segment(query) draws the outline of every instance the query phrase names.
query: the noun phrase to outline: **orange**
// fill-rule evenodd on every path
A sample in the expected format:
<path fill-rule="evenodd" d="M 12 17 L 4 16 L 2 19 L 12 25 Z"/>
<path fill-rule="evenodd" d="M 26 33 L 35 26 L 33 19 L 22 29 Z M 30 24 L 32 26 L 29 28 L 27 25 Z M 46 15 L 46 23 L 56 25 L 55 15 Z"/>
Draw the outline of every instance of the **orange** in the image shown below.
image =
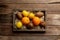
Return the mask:
<path fill-rule="evenodd" d="M 32 11 L 32 13 L 30 13 L 28 17 L 31 19 L 35 17 L 35 15 Z"/>
<path fill-rule="evenodd" d="M 23 22 L 19 21 L 17 22 L 16 23 L 16 27 L 18 28 L 22 28 L 22 23 Z"/>
<path fill-rule="evenodd" d="M 42 22 L 41 21 L 39 17 L 34 17 L 33 20 L 34 25 L 38 25 Z"/>
<path fill-rule="evenodd" d="M 29 14 L 29 12 L 25 10 L 23 10 L 22 13 L 24 17 L 27 17 Z"/>
<path fill-rule="evenodd" d="M 23 17 L 22 19 L 22 23 L 25 24 L 29 24 L 30 22 L 29 18 L 27 17 Z"/>

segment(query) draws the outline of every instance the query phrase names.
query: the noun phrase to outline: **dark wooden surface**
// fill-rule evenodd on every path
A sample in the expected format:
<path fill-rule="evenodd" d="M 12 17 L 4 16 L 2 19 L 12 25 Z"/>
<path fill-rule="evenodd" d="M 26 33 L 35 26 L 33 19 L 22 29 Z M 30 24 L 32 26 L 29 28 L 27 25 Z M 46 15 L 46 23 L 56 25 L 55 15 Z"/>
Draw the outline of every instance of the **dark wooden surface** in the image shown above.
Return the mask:
<path fill-rule="evenodd" d="M 7 36 L 9 37 L 6 36 L 2 37 L 4 36 L 0 36 L 0 40 L 37 40 L 35 39 L 40 40 L 58 40 L 60 37 L 54 36 Z"/>
<path fill-rule="evenodd" d="M 46 33 L 42 35 L 60 35 L 60 31 L 59 31 L 60 29 L 59 28 L 60 28 L 59 24 L 60 25 L 60 16 L 59 16 L 60 15 L 60 9 L 59 9 L 60 4 L 4 4 L 7 5 L 8 7 L 5 8 L 1 10 L 0 14 L 6 14 L 10 16 L 7 16 L 8 20 L 6 20 L 7 21 L 7 23 L 0 23 L 1 24 L 0 27 L 1 27 L 1 35 L 15 35 L 15 33 L 12 32 L 12 30 L 11 30 L 12 28 L 11 28 L 12 27 L 12 12 L 13 12 L 13 9 L 17 8 L 16 9 L 28 9 L 28 10 L 33 10 L 34 9 L 34 10 L 45 10 L 46 11 L 46 24 L 48 25 L 46 26 L 47 30 L 46 30 Z M 18 34 L 16 34 L 17 36 Z M 56 8 L 58 8 L 56 9 Z M 21 5 L 21 6 L 20 5 Z M 27 6 L 28 5 L 28 6 Z M 4 18 L 3 19 L 4 19 Z M 3 20 L 4 21 L 4 20 Z M 10 23 L 9 23 L 10 22 Z M 4 30 L 5 30 L 5 31 Z"/>
<path fill-rule="evenodd" d="M 0 3 L 3 3 L 1 2 L 6 3 L 48 3 L 49 1 L 50 0 L 45 0 L 47 1 L 43 0 L 37 0 L 39 1 L 35 0 L 7 0 L 3 1 L 5 0 L 0 0 Z"/>
<path fill-rule="evenodd" d="M 25 0 L 7 0 L 3 1 L 5 0 L 0 0 L 0 5 L 6 5 L 3 7 L 0 6 L 0 14 L 7 14 L 7 17 L 2 18 L 5 20 L 0 21 L 0 33 L 1 37 L 0 35 L 0 40 L 14 40 L 18 39 L 19 40 L 19 39 L 24 40 L 36 40 L 34 39 L 43 40 L 60 40 L 60 37 L 58 36 L 57 35 L 59 35 L 60 35 L 60 15 L 59 17 L 60 13 L 60 4 L 59 3 L 57 4 L 47 4 L 50 2 L 54 2 L 54 0 L 48 1 L 50 0 L 43 1 L 45 0 L 40 1 L 42 0 L 35 1 L 37 0 L 29 0 L 31 1 Z M 47 23 L 46 29 L 46 33 L 44 34 L 36 34 L 22 33 L 13 33 L 12 30 L 12 10 L 14 9 L 26 9 L 30 10 L 34 9 L 39 10 L 46 10 L 46 25 Z M 7 18 L 7 20 L 5 19 L 3 18 Z M 2 21 L 4 22 L 6 23 L 2 23 Z M 57 36 L 52 36 L 53 35 L 55 35 Z M 43 35 L 42 37 L 40 36 Z M 58 1 L 60 0 L 57 0 Z M 21 4 L 20 5 L 20 3 L 21 3 Z M 24 5 L 24 3 L 25 3 L 25 4 Z M 27 3 L 28 3 L 28 4 L 27 5 Z M 1 20 L 1 19 L 0 18 L 0 20 Z M 4 35 L 5 35 L 5 36 L 4 37 Z M 45 36 L 44 37 L 44 35 L 45 35 Z M 16 38 L 16 36 L 17 36 L 17 37 Z M 25 36 L 26 36 L 26 37 L 25 38 Z M 55 1 L 56 1 L 56 0 L 55 0 Z M 50 36 L 50 35 L 51 35 L 51 36 Z"/>

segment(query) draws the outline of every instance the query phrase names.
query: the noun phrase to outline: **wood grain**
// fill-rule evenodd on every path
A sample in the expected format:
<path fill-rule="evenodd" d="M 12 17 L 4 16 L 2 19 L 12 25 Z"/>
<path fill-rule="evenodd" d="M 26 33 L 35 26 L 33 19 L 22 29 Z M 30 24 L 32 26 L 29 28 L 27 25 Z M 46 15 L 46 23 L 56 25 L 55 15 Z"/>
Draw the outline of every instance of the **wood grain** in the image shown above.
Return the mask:
<path fill-rule="evenodd" d="M 3 1 L 5 0 L 0 0 L 0 3 L 47 3 L 56 2 L 60 2 L 60 0 L 37 0 L 39 1 L 35 0 L 7 0 Z"/>
<path fill-rule="evenodd" d="M 60 27 L 59 26 L 60 26 L 60 16 L 59 16 L 60 15 L 60 12 L 59 11 L 60 11 L 60 4 L 19 4 L 19 3 L 5 3 L 4 5 L 7 5 L 7 8 L 1 8 L 1 11 L 0 14 L 9 14 L 9 15 L 11 14 L 13 9 L 27 9 L 27 10 L 46 10 L 46 24 L 47 24 L 46 28 L 48 28 L 46 29 L 46 33 L 45 34 L 29 34 L 28 32 L 27 34 L 14 33 L 12 32 L 12 16 L 10 17 L 10 16 L 7 16 L 7 18 L 9 18 L 8 20 L 4 19 L 5 17 L 3 18 L 4 20 L 2 20 L 4 22 L 4 20 L 6 20 L 5 23 L 2 23 L 2 22 L 0 23 L 0 35 L 8 35 L 9 36 L 9 35 L 15 35 L 15 36 L 19 36 L 19 35 L 22 36 L 23 35 L 24 36 L 24 35 L 35 35 L 38 36 L 38 35 L 60 35 Z M 54 18 L 56 18 L 54 19 Z M 1 20 L 1 19 L 0 20 Z"/>
<path fill-rule="evenodd" d="M 0 0 L 0 3 L 46 3 L 50 1 L 46 0 L 37 0 L 39 1 L 35 0 L 29 0 L 31 1 L 27 0 L 7 0 L 3 1 L 5 0 Z"/>
<path fill-rule="evenodd" d="M 58 36 L 20 36 L 22 37 L 18 36 L 7 36 L 9 37 L 5 36 L 0 36 L 0 39 L 3 40 L 36 40 L 34 39 L 41 40 L 49 40 L 47 39 L 52 40 L 58 40 L 57 37 Z"/>
<path fill-rule="evenodd" d="M 41 10 L 39 9 L 50 11 L 60 11 L 60 7 L 59 9 L 60 5 L 60 4 L 24 4 L 16 3 L 18 4 L 14 3 L 2 3 L 2 5 L 6 5 L 8 7 L 5 9 L 26 9 L 30 10 L 31 9 Z M 0 5 L 1 5 L 1 4 L 0 3 Z M 30 9 L 28 9 L 28 8 L 29 8 Z M 57 8 L 57 9 L 56 10 L 56 8 Z"/>
<path fill-rule="evenodd" d="M 6 5 L 6 8 L 5 7 L 2 7 L 0 6 L 0 14 L 10 14 L 7 16 L 8 20 L 4 19 L 5 17 L 2 19 L 3 22 L 0 21 L 0 40 L 60 40 L 60 36 L 56 36 L 56 35 L 60 35 L 60 16 L 59 15 L 60 15 L 60 4 L 59 3 L 58 4 L 46 4 L 51 2 L 58 2 L 58 1 L 60 2 L 59 0 L 38 0 L 38 1 L 37 0 L 31 0 L 29 1 L 29 0 L 0 0 L 0 5 Z M 37 34 L 29 34 L 29 33 L 14 33 L 12 32 L 12 16 L 9 16 L 11 13 L 13 9 L 27 9 L 27 10 L 32 10 L 32 9 L 35 9 L 35 10 L 46 10 L 46 24 L 48 25 L 46 26 L 46 33 L 45 34 L 39 34 L 37 33 Z M 55 36 L 52 36 L 52 35 L 55 35 Z M 20 3 L 22 3 L 20 4 Z M 27 3 L 29 3 L 27 4 Z M 42 4 L 42 3 L 44 3 Z M 1 20 L 1 18 L 0 19 Z M 25 4 L 24 3 L 25 3 Z M 31 4 L 30 3 L 31 3 Z M 57 15 L 57 16 L 56 16 Z M 4 20 L 3 19 L 4 19 Z M 45 36 L 44 36 L 45 35 Z"/>
<path fill-rule="evenodd" d="M 59 21 L 56 21 L 57 22 L 57 24 L 52 24 L 52 22 L 51 21 L 54 21 L 53 23 L 55 22 L 54 20 L 59 20 L 59 18 L 58 19 L 55 19 L 53 18 L 55 15 L 59 15 L 60 12 L 48 12 L 48 14 L 47 14 L 47 19 L 49 20 L 47 21 L 46 32 L 45 34 L 29 34 L 29 33 L 25 34 L 23 33 L 23 34 L 20 34 L 20 33 L 14 33 L 12 32 L 12 20 L 9 19 L 9 21 L 11 21 L 11 23 L 9 22 L 8 23 L 6 22 L 6 23 L 0 23 L 0 33 L 1 35 L 10 35 L 11 36 L 11 35 L 15 35 L 18 36 L 19 35 L 21 36 L 21 35 L 60 35 L 60 32 L 59 31 L 60 31 L 60 24 L 58 25 L 58 23 Z M 9 18 L 9 16 L 6 17 Z M 12 18 L 12 16 L 10 18 Z M 7 22 L 8 20 L 6 20 Z M 51 14 L 51 13 L 53 13 Z M 5 21 L 3 20 L 3 21 Z M 58 13 L 58 14 L 57 14 Z M 10 14 L 9 14 L 10 15 Z M 54 15 L 54 16 L 53 15 Z M 60 17 L 60 16 L 59 16 Z M 4 19 L 4 18 L 3 18 Z M 54 19 L 54 20 L 53 20 Z"/>
<path fill-rule="evenodd" d="M 47 4 L 47 11 L 54 11 L 57 12 L 55 11 L 59 12 L 60 10 L 60 4 Z"/>

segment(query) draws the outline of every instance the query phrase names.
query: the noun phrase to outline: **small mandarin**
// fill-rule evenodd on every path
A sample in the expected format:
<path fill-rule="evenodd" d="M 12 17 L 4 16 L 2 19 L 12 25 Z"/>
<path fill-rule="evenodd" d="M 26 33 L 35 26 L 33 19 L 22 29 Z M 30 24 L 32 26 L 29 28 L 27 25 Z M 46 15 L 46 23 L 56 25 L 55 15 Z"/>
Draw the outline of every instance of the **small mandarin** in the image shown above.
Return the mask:
<path fill-rule="evenodd" d="M 22 28 L 22 22 L 21 21 L 17 21 L 15 25 L 16 25 L 17 28 Z"/>
<path fill-rule="evenodd" d="M 39 17 L 34 17 L 33 20 L 34 25 L 39 25 L 40 23 L 41 22 Z"/>
<path fill-rule="evenodd" d="M 25 24 L 29 24 L 30 22 L 29 18 L 27 17 L 23 17 L 22 19 L 22 23 Z"/>
<path fill-rule="evenodd" d="M 32 13 L 30 13 L 28 17 L 31 19 L 35 17 L 35 15 L 32 11 Z"/>
<path fill-rule="evenodd" d="M 23 10 L 22 13 L 24 17 L 27 17 L 29 14 L 29 12 L 25 10 Z"/>

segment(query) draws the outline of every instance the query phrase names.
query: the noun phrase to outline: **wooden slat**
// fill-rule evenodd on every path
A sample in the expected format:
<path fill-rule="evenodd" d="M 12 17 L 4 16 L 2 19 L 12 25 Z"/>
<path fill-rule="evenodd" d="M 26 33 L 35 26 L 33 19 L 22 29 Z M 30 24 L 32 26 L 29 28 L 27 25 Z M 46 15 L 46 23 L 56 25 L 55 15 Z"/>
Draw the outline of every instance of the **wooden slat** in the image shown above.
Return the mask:
<path fill-rule="evenodd" d="M 18 36 L 0 36 L 1 40 L 37 40 L 35 39 L 40 40 L 46 40 L 44 39 L 49 40 L 47 39 L 51 40 L 55 40 L 58 39 L 57 36 L 20 36 L 22 37 Z"/>
<path fill-rule="evenodd" d="M 0 7 L 3 8 L 7 7 L 6 8 L 6 9 L 10 8 L 8 9 L 14 9 L 16 6 L 16 4 L 12 4 L 4 3 L 0 3 Z"/>
<path fill-rule="evenodd" d="M 35 0 L 7 0 L 3 1 L 5 0 L 0 0 L 0 3 L 47 3 L 49 1 L 47 0 L 37 0 L 39 1 Z"/>
<path fill-rule="evenodd" d="M 46 10 L 46 6 L 48 5 L 45 4 L 16 4 L 16 8 L 19 9 L 24 9 L 31 10 L 29 9 L 36 10 Z"/>
<path fill-rule="evenodd" d="M 60 31 L 59 33 L 60 30 L 60 27 L 58 26 L 47 26 L 46 30 L 46 34 L 44 35 L 60 35 Z"/>
<path fill-rule="evenodd" d="M 60 0 L 7 0 L 3 1 L 5 0 L 0 0 L 0 3 L 47 3 L 56 2 L 60 2 Z"/>
<path fill-rule="evenodd" d="M 47 26 L 46 31 L 46 33 L 45 34 L 35 33 L 37 34 L 33 33 L 32 34 L 28 33 L 14 33 L 13 34 L 12 29 L 10 25 L 9 28 L 0 28 L 1 29 L 0 32 L 1 35 L 10 36 L 14 35 L 17 36 L 26 36 L 31 35 L 29 36 L 33 35 L 37 35 L 35 36 L 42 35 L 60 35 L 60 28 L 59 30 L 60 27 L 58 26 Z M 7 27 L 8 27 L 8 26 L 7 25 Z"/>
<path fill-rule="evenodd" d="M 9 13 L 14 9 L 22 9 L 33 10 L 33 9 L 36 10 L 46 10 L 46 6 L 48 5 L 44 4 L 5 4 L 7 3 L 3 4 L 4 5 L 8 6 L 5 8 L 1 8 L 0 12 L 1 11 L 3 13 Z"/>
<path fill-rule="evenodd" d="M 47 3 L 49 1 L 47 0 L 37 0 L 39 1 L 35 0 L 17 0 L 17 3 Z"/>
<path fill-rule="evenodd" d="M 21 4 L 17 3 L 19 4 L 13 3 L 14 4 L 10 3 L 9 4 L 7 3 L 1 3 L 0 5 L 5 5 L 7 9 L 14 9 L 18 8 L 21 9 L 19 8 L 25 9 L 23 8 L 31 9 L 29 8 L 33 9 L 35 8 L 38 9 L 46 9 L 47 5 L 48 4 Z"/>
<path fill-rule="evenodd" d="M 41 9 L 49 11 L 60 11 L 60 4 L 3 4 L 7 6 L 7 8 L 12 9 L 16 9 L 14 8 L 19 9 L 28 9 L 29 7 L 29 11 L 31 9 Z M 57 8 L 57 9 L 56 10 L 56 8 Z"/>
<path fill-rule="evenodd" d="M 29 11 L 31 9 L 41 9 L 49 11 L 60 11 L 60 4 L 18 4 L 20 3 L 16 4 L 17 3 L 13 4 L 3 4 L 7 6 L 7 8 L 12 9 L 28 9 L 29 7 Z M 57 8 L 57 9 L 56 10 L 56 8 Z"/>
<path fill-rule="evenodd" d="M 60 12 L 48 12 L 46 13 L 47 15 L 46 17 L 47 21 L 47 25 L 60 25 Z"/>
<path fill-rule="evenodd" d="M 16 3 L 17 0 L 0 0 L 0 3 Z"/>
<path fill-rule="evenodd" d="M 60 4 L 47 4 L 47 11 L 58 11 L 56 12 L 60 11 Z"/>
<path fill-rule="evenodd" d="M 21 9 L 32 10 L 46 10 L 46 6 L 48 5 L 45 4 L 6 4 L 6 3 L 2 5 L 4 5 L 8 6 L 5 8 L 1 8 L 0 12 L 1 11 L 0 13 L 11 13 L 13 9 Z"/>
<path fill-rule="evenodd" d="M 7 14 L 12 13 L 12 9 L 2 9 L 1 11 L 0 9 L 0 14 Z"/>

